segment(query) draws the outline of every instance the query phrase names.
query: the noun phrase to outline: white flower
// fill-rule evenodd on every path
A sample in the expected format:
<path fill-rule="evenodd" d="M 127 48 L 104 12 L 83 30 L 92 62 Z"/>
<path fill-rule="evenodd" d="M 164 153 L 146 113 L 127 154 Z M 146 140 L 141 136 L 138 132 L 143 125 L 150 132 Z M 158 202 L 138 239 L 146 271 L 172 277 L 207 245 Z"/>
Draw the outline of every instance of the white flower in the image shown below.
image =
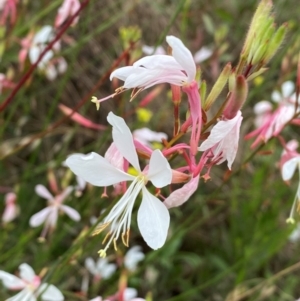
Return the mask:
<path fill-rule="evenodd" d="M 212 160 L 217 160 L 218 164 L 220 164 L 226 160 L 227 160 L 228 164 L 228 168 L 231 169 L 231 166 L 236 156 L 237 151 L 238 147 L 239 135 L 240 127 L 242 120 L 241 111 L 238 111 L 235 117 L 229 120 L 221 120 L 213 127 L 209 136 L 200 146 L 197 150 L 204 151 L 211 149 L 213 156 Z"/>
<path fill-rule="evenodd" d="M 287 81 L 283 83 L 281 87 L 281 94 L 280 92 L 276 90 L 272 92 L 271 96 L 272 100 L 276 103 L 282 102 L 284 100 L 289 101 L 293 103 L 296 101 L 295 93 L 293 93 L 295 89 L 295 84 L 291 81 Z"/>
<path fill-rule="evenodd" d="M 162 139 L 166 139 L 168 138 L 167 134 L 166 134 L 162 132 L 156 132 L 151 130 L 147 128 L 142 128 L 140 129 L 134 130 L 132 134 L 133 134 L 134 139 L 138 141 L 147 146 L 151 147 L 151 142 L 162 142 Z"/>
<path fill-rule="evenodd" d="M 42 300 L 49 301 L 63 301 L 64 297 L 60 291 L 53 285 L 49 285 L 46 283 L 41 284 L 41 280 L 39 276 L 35 275 L 35 273 L 31 267 L 28 264 L 24 263 L 19 266 L 20 274 L 20 278 L 17 277 L 4 271 L 0 271 L 0 280 L 2 280 L 4 286 L 11 290 L 23 290 L 13 297 L 6 300 L 9 301 L 36 301 L 38 296 L 40 296 Z"/>
<path fill-rule="evenodd" d="M 117 267 L 115 264 L 110 264 L 106 258 L 99 258 L 96 263 L 92 258 L 88 257 L 90 258 L 86 258 L 85 262 L 85 266 L 90 273 L 98 279 L 102 279 L 100 278 L 106 279 L 110 278 L 111 275 L 116 271 Z"/>
<path fill-rule="evenodd" d="M 117 116 L 110 112 L 107 118 L 108 122 L 113 126 L 113 140 L 115 145 L 124 158 L 134 167 L 138 175 L 134 176 L 127 173 L 111 164 L 107 159 L 95 153 L 86 155 L 80 154 L 75 154 L 66 159 L 66 163 L 74 173 L 93 185 L 102 187 L 111 185 L 125 181 L 132 181 L 131 185 L 105 218 L 99 232 L 110 225 L 110 231 L 106 238 L 110 237 L 104 249 L 99 251 L 100 256 L 105 256 L 109 245 L 113 242 L 116 249 L 116 241 L 119 237 L 122 230 L 122 240 L 125 245 L 128 245 L 130 224 L 133 206 L 138 195 L 142 190 L 143 195 L 142 202 L 138 211 L 138 226 L 144 239 L 151 248 L 156 249 L 162 247 L 166 239 L 170 220 L 169 213 L 167 209 L 163 203 L 146 189 L 146 185 L 150 180 L 155 187 L 160 188 L 165 186 L 171 183 L 172 175 L 171 169 L 167 160 L 159 150 L 153 151 L 149 163 L 149 167 L 142 172 L 140 167 L 137 154 L 135 149 L 132 135 L 123 118 Z"/>
<path fill-rule="evenodd" d="M 29 223 L 31 227 L 37 227 L 44 223 L 45 223 L 44 230 L 42 236 L 44 237 L 49 228 L 54 229 L 56 225 L 59 211 L 66 213 L 69 217 L 75 221 L 80 221 L 80 214 L 74 209 L 66 205 L 62 204 L 65 198 L 73 191 L 73 187 L 68 187 L 60 194 L 55 197 L 54 198 L 44 185 L 38 185 L 34 188 L 36 192 L 39 196 L 48 200 L 49 205 L 45 208 L 31 217 Z"/>
<path fill-rule="evenodd" d="M 196 66 L 192 54 L 184 45 L 181 40 L 173 36 L 167 36 L 166 38 L 167 42 L 172 49 L 172 56 L 166 55 L 155 55 L 147 56 L 137 61 L 131 66 L 124 67 L 117 69 L 110 75 L 110 79 L 115 77 L 124 81 L 124 88 L 128 89 L 135 88 L 141 88 L 146 89 L 154 85 L 162 83 L 168 83 L 180 86 L 186 83 L 190 83 L 195 79 L 196 71 Z"/>
<path fill-rule="evenodd" d="M 132 271 L 136 270 L 137 266 L 137 264 L 145 258 L 145 254 L 141 251 L 141 247 L 139 246 L 134 246 L 128 250 L 124 258 L 124 264 L 127 269 L 131 271 Z"/>

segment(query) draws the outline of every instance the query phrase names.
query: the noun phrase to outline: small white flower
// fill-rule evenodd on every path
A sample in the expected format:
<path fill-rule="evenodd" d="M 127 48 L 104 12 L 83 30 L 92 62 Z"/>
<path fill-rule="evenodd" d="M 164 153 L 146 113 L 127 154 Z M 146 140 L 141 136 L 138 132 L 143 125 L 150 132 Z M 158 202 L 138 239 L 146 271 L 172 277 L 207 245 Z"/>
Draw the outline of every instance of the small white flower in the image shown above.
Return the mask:
<path fill-rule="evenodd" d="M 213 127 L 209 136 L 200 146 L 198 149 L 200 151 L 205 151 L 211 148 L 213 155 L 212 160 L 217 160 L 218 164 L 220 164 L 226 160 L 227 160 L 228 164 L 228 168 L 231 169 L 232 164 L 235 158 L 238 149 L 239 135 L 240 127 L 242 120 L 241 111 L 238 111 L 235 117 L 229 120 L 221 120 Z"/>
<path fill-rule="evenodd" d="M 151 130 L 147 128 L 142 128 L 140 129 L 134 130 L 132 134 L 133 134 L 134 139 L 138 141 L 147 146 L 151 147 L 151 142 L 162 142 L 162 139 L 166 139 L 168 138 L 167 134 L 166 134 L 162 132 L 156 132 Z"/>
<path fill-rule="evenodd" d="M 97 280 L 103 278 L 103 279 L 107 279 L 111 277 L 111 275 L 115 272 L 117 268 L 116 264 L 110 264 L 106 258 L 99 258 L 96 263 L 92 258 L 88 257 L 90 258 L 86 258 L 85 262 L 85 266 L 87 269 Z"/>
<path fill-rule="evenodd" d="M 24 263 L 19 266 L 20 274 L 20 278 L 17 277 L 4 271 L 0 271 L 0 280 L 2 280 L 4 286 L 11 290 L 23 290 L 16 295 L 6 300 L 9 301 L 36 301 L 39 295 L 42 300 L 49 301 L 63 301 L 64 297 L 60 291 L 53 285 L 49 285 L 46 283 L 41 284 L 41 280 L 39 276 L 35 275 L 35 273 L 31 267 L 28 264 Z"/>
<path fill-rule="evenodd" d="M 75 221 L 80 221 L 80 214 L 74 209 L 66 205 L 62 204 L 65 198 L 73 191 L 73 187 L 69 186 L 60 194 L 55 197 L 49 192 L 45 186 L 41 185 L 37 185 L 35 188 L 36 193 L 41 197 L 48 200 L 49 205 L 45 208 L 31 217 L 29 223 L 31 227 L 37 227 L 44 223 L 45 225 L 42 235 L 44 238 L 48 229 L 54 229 L 56 225 L 59 212 L 61 211 L 65 213 L 72 219 Z"/>
<path fill-rule="evenodd" d="M 138 263 L 144 259 L 145 258 L 145 254 L 140 250 L 143 249 L 139 246 L 134 246 L 128 250 L 124 258 L 124 264 L 127 269 L 131 271 L 132 271 L 136 270 Z"/>

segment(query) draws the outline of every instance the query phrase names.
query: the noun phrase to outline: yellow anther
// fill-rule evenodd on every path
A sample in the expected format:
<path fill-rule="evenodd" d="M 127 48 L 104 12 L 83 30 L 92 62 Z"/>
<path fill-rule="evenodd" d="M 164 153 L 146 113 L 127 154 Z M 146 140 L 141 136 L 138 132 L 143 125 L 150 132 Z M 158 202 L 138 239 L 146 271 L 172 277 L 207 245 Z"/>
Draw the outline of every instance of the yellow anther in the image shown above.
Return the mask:
<path fill-rule="evenodd" d="M 110 223 L 108 222 L 97 226 L 96 228 L 91 235 L 94 236 L 100 234 Z"/>
<path fill-rule="evenodd" d="M 294 224 L 295 222 L 294 218 L 290 217 L 286 220 L 286 223 Z"/>
<path fill-rule="evenodd" d="M 105 244 L 106 240 L 110 237 L 111 233 L 112 232 L 108 232 L 102 242 L 102 244 Z"/>
<path fill-rule="evenodd" d="M 106 251 L 103 249 L 102 249 L 98 251 L 99 256 L 103 258 L 107 257 L 106 256 Z"/>
<path fill-rule="evenodd" d="M 91 100 L 91 102 L 95 103 L 96 105 L 96 109 L 99 110 L 100 108 L 100 103 L 97 97 L 93 96 Z"/>
<path fill-rule="evenodd" d="M 118 247 L 117 249 L 117 240 L 115 239 L 113 239 L 113 242 L 115 251 L 117 251 Z"/>

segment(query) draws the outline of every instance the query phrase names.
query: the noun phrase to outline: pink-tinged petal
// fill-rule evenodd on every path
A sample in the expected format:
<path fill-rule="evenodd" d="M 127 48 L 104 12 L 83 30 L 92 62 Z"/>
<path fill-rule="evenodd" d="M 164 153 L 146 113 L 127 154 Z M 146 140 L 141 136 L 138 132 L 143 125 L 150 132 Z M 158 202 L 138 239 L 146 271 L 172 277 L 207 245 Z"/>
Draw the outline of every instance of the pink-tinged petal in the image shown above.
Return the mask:
<path fill-rule="evenodd" d="M 69 186 L 65 188 L 63 192 L 55 197 L 55 201 L 58 203 L 63 203 L 63 202 L 71 193 L 74 189 L 74 187 L 73 186 Z"/>
<path fill-rule="evenodd" d="M 72 219 L 75 221 L 79 221 L 81 218 L 80 214 L 74 209 L 70 207 L 65 205 L 61 205 L 60 208 L 61 209 Z"/>
<path fill-rule="evenodd" d="M 66 161 L 66 165 L 78 176 L 82 178 L 93 185 L 102 187 L 112 185 L 121 182 L 126 181 L 130 181 L 134 179 L 134 177 L 126 173 L 121 170 L 117 169 L 104 158 L 96 153 L 93 152 L 87 155 L 79 154 L 75 154 L 68 157 Z"/>
<path fill-rule="evenodd" d="M 206 47 L 202 47 L 200 50 L 195 53 L 193 58 L 194 58 L 195 63 L 200 63 L 204 61 L 210 57 L 211 57 L 211 56 L 213 52 L 212 50 Z"/>
<path fill-rule="evenodd" d="M 226 160 L 228 161 L 228 168 L 231 169 L 231 166 L 235 158 L 237 151 L 238 147 L 240 126 L 242 121 L 241 111 L 238 111 L 237 115 L 233 119 L 224 121 L 219 121 L 213 128 L 207 140 L 202 143 L 198 150 L 203 151 L 210 149 L 212 149 L 214 156 L 213 160 L 218 159 L 218 164 L 220 164 Z"/>
<path fill-rule="evenodd" d="M 221 141 L 235 126 L 240 116 L 239 112 L 233 119 L 224 121 L 219 121 L 212 129 L 208 138 L 202 143 L 198 149 L 200 150 L 198 151 L 205 151 L 212 147 L 217 143 Z"/>
<path fill-rule="evenodd" d="M 3 285 L 9 289 L 14 290 L 18 290 L 23 289 L 26 285 L 26 283 L 24 281 L 17 277 L 4 271 L 0 271 L 0 279 L 3 283 Z"/>
<path fill-rule="evenodd" d="M 240 127 L 243 118 L 240 115 L 237 119 L 236 125 L 234 126 L 233 130 L 229 133 L 228 134 L 226 138 L 226 142 L 224 141 L 223 147 L 223 151 L 225 155 L 227 161 L 227 165 L 230 170 L 231 170 L 232 163 L 234 162 L 237 153 L 239 142 Z"/>
<path fill-rule="evenodd" d="M 41 298 L 42 300 L 49 301 L 62 301 L 64 300 L 64 296 L 63 295 L 59 289 L 53 285 L 49 285 L 46 283 L 45 283 L 41 285 L 38 290 L 38 294 L 41 293 L 42 293 Z"/>
<path fill-rule="evenodd" d="M 185 72 L 186 70 L 187 76 L 188 74 L 188 83 L 192 82 L 195 78 L 196 74 L 196 66 L 192 55 L 190 51 L 184 45 L 181 40 L 173 36 L 167 36 L 166 39 L 167 42 L 172 49 L 172 54 L 173 56 L 176 60 L 182 67 Z"/>
<path fill-rule="evenodd" d="M 113 126 L 112 132 L 113 140 L 116 146 L 125 159 L 132 164 L 133 167 L 138 171 L 140 171 L 140 167 L 137 154 L 135 148 L 134 144 L 133 137 L 130 130 L 124 120 L 124 119 L 110 112 L 107 117 L 108 122 Z"/>
<path fill-rule="evenodd" d="M 294 82 L 290 81 L 287 81 L 283 83 L 281 87 L 282 93 L 283 98 L 289 98 L 287 97 L 291 96 L 295 89 L 295 85 Z"/>
<path fill-rule="evenodd" d="M 156 149 L 151 155 L 151 156 L 149 164 L 149 169 L 147 174 L 147 178 L 152 182 L 155 187 L 160 188 L 165 186 L 171 183 L 172 179 L 172 171 L 168 161 L 167 160 L 163 155 L 160 150 Z"/>
<path fill-rule="evenodd" d="M 139 208 L 137 218 L 138 222 L 138 226 L 142 236 L 148 245 L 150 247 L 155 250 L 163 246 L 165 242 L 167 237 L 170 220 L 170 216 L 168 210 L 164 204 L 160 200 L 154 196 L 144 187 L 142 189 L 143 193 L 143 197 L 142 202 Z"/>
<path fill-rule="evenodd" d="M 103 130 L 107 128 L 108 127 L 98 124 L 94 123 L 88 119 L 79 114 L 80 113 L 75 112 L 71 117 L 72 120 L 81 125 L 87 128 L 98 130 Z M 73 111 L 73 110 L 69 108 L 62 104 L 61 105 L 60 103 L 59 108 L 65 115 L 70 115 Z"/>
<path fill-rule="evenodd" d="M 52 209 L 51 207 L 47 207 L 43 209 L 42 210 L 35 214 L 30 218 L 29 223 L 31 227 L 37 227 L 39 226 L 46 221 L 46 220 L 51 213 Z"/>
<path fill-rule="evenodd" d="M 11 203 L 15 203 L 16 201 L 17 196 L 16 195 L 14 192 L 10 192 L 6 194 L 5 197 L 5 203 L 7 204 Z"/>
<path fill-rule="evenodd" d="M 58 212 L 58 208 L 56 205 L 55 207 L 51 207 L 51 210 L 48 217 L 47 216 L 46 224 L 50 226 L 50 228 L 54 229 L 56 227 L 58 216 L 59 210 Z"/>
<path fill-rule="evenodd" d="M 180 206 L 187 201 L 196 190 L 197 190 L 199 181 L 199 174 L 197 177 L 193 178 L 187 183 L 185 184 L 180 188 L 174 191 L 167 197 L 163 203 L 169 209 L 173 207 L 177 207 Z"/>
<path fill-rule="evenodd" d="M 282 177 L 284 181 L 287 181 L 291 179 L 297 167 L 300 168 L 300 155 L 299 157 L 295 157 L 291 159 L 283 164 L 281 172 L 282 172 Z"/>
<path fill-rule="evenodd" d="M 7 205 L 6 206 L 2 216 L 2 220 L 4 223 L 8 223 L 14 220 L 19 214 L 19 208 L 16 204 L 12 203 L 11 203 Z"/>
<path fill-rule="evenodd" d="M 39 184 L 35 186 L 35 191 L 37 195 L 47 200 L 51 200 L 54 199 L 54 198 L 47 188 L 43 185 Z"/>
<path fill-rule="evenodd" d="M 124 166 L 124 159 L 122 155 L 116 146 L 117 145 L 113 142 L 107 150 L 104 156 L 104 158 L 108 161 L 115 167 L 118 169 L 123 170 Z"/>
<path fill-rule="evenodd" d="M 19 266 L 20 274 L 21 279 L 22 279 L 30 283 L 33 282 L 33 281 L 36 276 L 35 272 L 34 271 L 28 264 L 24 263 Z"/>

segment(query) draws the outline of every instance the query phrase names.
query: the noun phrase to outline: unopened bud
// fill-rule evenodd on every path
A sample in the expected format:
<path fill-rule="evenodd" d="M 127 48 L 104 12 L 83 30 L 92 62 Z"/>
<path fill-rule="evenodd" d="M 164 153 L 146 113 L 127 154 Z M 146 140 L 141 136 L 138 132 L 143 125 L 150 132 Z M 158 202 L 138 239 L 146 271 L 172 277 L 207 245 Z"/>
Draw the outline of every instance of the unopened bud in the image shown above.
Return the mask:
<path fill-rule="evenodd" d="M 287 28 L 287 24 L 285 23 L 282 25 L 281 25 L 273 36 L 269 43 L 267 51 L 264 58 L 264 63 L 268 62 L 273 56 L 279 48 L 285 36 Z"/>
<path fill-rule="evenodd" d="M 188 181 L 189 179 L 190 181 L 191 176 L 185 173 L 180 172 L 172 169 L 172 179 L 171 183 L 176 184 L 180 183 L 184 183 Z"/>
<path fill-rule="evenodd" d="M 237 112 L 240 110 L 244 103 L 247 97 L 248 93 L 248 87 L 247 82 L 244 76 L 243 75 L 239 75 L 236 79 L 235 89 L 234 90 L 223 112 L 224 117 L 227 119 L 231 119 L 235 117 Z"/>
<path fill-rule="evenodd" d="M 206 99 L 203 107 L 204 111 L 207 111 L 215 101 L 222 91 L 227 82 L 232 70 L 231 65 L 229 62 L 224 68 L 220 75 Z"/>

